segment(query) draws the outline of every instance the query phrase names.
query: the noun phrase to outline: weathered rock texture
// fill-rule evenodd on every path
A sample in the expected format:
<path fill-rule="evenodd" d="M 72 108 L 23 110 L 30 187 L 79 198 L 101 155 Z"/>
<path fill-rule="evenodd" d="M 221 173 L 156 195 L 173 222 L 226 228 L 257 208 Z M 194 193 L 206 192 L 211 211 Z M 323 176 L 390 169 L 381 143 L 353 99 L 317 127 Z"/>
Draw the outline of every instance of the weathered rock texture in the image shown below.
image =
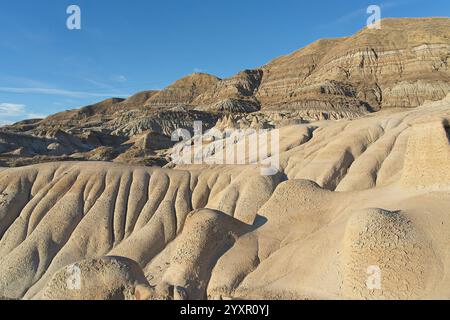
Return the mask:
<path fill-rule="evenodd" d="M 57 272 L 47 284 L 38 297 L 44 300 L 143 300 L 151 297 L 152 291 L 142 270 L 137 263 L 130 259 L 119 257 L 106 257 L 99 259 L 86 260 L 68 265 Z"/>
<path fill-rule="evenodd" d="M 160 91 L 146 91 L 138 93 L 127 99 L 112 98 L 84 108 L 62 112 L 41 120 L 28 120 L 0 129 L 0 163 L 6 166 L 18 166 L 60 160 L 100 160 L 149 165 L 163 165 L 168 162 L 166 150 L 173 145 L 135 144 L 141 134 L 163 135 L 167 139 L 175 129 L 182 128 L 192 131 L 194 121 L 202 121 L 204 130 L 214 127 L 219 120 L 219 127 L 249 128 L 275 128 L 297 123 L 324 120 L 353 119 L 371 112 L 392 108 L 405 108 L 416 107 L 427 101 L 441 100 L 450 90 L 450 18 L 426 18 L 421 19 L 384 19 L 380 30 L 366 28 L 350 37 L 320 40 L 293 53 L 276 59 L 257 69 L 243 71 L 227 79 L 220 79 L 209 74 L 196 73 L 183 78 Z"/>
<path fill-rule="evenodd" d="M 446 125 L 450 119 L 450 100 L 446 99 L 404 111 L 389 110 L 355 120 L 329 121 L 287 126 L 280 129 L 280 172 L 272 176 L 262 176 L 258 165 L 183 165 L 172 169 L 150 168 L 100 162 L 76 162 L 43 164 L 21 168 L 0 168 L 0 296 L 17 299 L 58 298 L 136 298 L 136 285 L 139 297 L 152 299 L 255 298 L 286 299 L 345 298 L 382 299 L 405 298 L 450 298 L 448 237 L 450 201 L 448 184 L 444 182 L 448 145 Z M 100 287 L 81 292 L 68 292 L 64 286 L 67 268 L 73 270 L 73 263 L 87 269 L 87 278 Z M 138 271 L 129 272 L 98 260 L 103 256 L 125 257 L 136 262 L 144 272 L 149 284 L 137 280 Z M 368 267 L 377 266 L 381 273 L 381 289 L 369 289 L 366 284 Z M 118 270 L 105 279 L 102 270 Z M 420 143 L 424 143 L 425 153 L 421 153 Z M 427 139 L 431 131 L 436 139 Z M 103 265 L 97 272 L 97 263 Z"/>
<path fill-rule="evenodd" d="M 373 110 L 391 107 L 415 107 L 427 100 L 438 100 L 445 97 L 450 87 L 449 81 L 450 71 L 448 63 L 450 58 L 450 18 L 437 19 L 384 19 L 380 30 L 364 29 L 351 37 L 320 40 L 292 54 L 277 59 L 262 68 L 264 75 L 256 96 L 264 108 L 315 108 L 326 111 L 345 108 L 356 112 L 366 107 Z"/>
<path fill-rule="evenodd" d="M 450 215 L 450 102 L 449 75 L 450 18 L 382 20 L 382 30 L 363 30 L 351 37 L 319 41 L 288 56 L 281 57 L 256 70 L 248 70 L 224 80 L 205 74 L 189 75 L 161 91 L 144 91 L 126 99 L 111 99 L 77 110 L 68 111 L 40 120 L 28 120 L 0 129 L 0 297 L 11 299 L 330 299 L 450 299 Z M 195 120 L 202 120 L 204 129 L 278 129 L 279 145 L 264 154 L 251 147 L 254 136 L 265 137 L 260 130 L 243 135 L 211 138 L 211 130 L 175 146 L 170 134 L 179 127 L 191 130 Z M 222 164 L 220 154 L 228 154 L 227 145 L 242 151 L 243 164 Z M 278 166 L 274 175 L 261 175 L 262 169 L 276 159 Z M 81 271 L 81 289 L 73 290 L 73 271 Z M 378 272 L 378 288 L 366 285 L 374 270 Z M 167 156 L 176 150 L 183 161 L 174 162 Z M 191 149 L 194 140 L 204 142 L 204 150 Z M 201 158 L 201 164 L 190 164 L 191 155 Z"/>
<path fill-rule="evenodd" d="M 450 51 L 450 18 L 431 18 L 429 19 L 384 19 L 380 30 L 365 28 L 351 37 L 320 40 L 293 53 L 276 59 L 261 68 L 244 71 L 230 78 L 222 80 L 203 74 L 195 74 L 176 82 L 148 101 L 148 106 L 157 106 L 165 103 L 169 105 L 187 105 L 204 110 L 223 110 L 222 101 L 235 106 L 235 110 L 245 111 L 244 104 L 251 111 L 258 107 L 268 110 L 309 110 L 315 112 L 349 112 L 356 115 L 360 115 L 366 112 L 391 107 L 415 107 L 427 100 L 441 100 L 450 90 L 450 71 L 449 67 Z M 185 96 L 179 93 L 182 87 L 185 91 Z"/>

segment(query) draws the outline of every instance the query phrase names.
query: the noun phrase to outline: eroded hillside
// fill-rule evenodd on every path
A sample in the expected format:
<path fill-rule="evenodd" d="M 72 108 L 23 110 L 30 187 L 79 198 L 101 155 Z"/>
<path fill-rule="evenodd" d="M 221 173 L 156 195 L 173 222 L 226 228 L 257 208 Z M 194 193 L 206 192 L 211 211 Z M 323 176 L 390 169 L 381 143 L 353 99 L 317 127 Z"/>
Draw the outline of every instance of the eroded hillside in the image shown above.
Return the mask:
<path fill-rule="evenodd" d="M 75 298 L 107 297 L 107 291 L 126 298 L 173 298 L 177 299 L 236 298 L 450 298 L 447 268 L 450 263 L 449 253 L 450 147 L 448 136 L 450 97 L 445 100 L 426 104 L 415 109 L 386 111 L 354 120 L 327 121 L 283 127 L 280 131 L 281 151 L 281 171 L 274 176 L 262 176 L 257 165 L 184 165 L 171 170 L 100 162 L 77 162 L 42 164 L 21 168 L 0 169 L 0 296 L 11 298 L 72 298 L 74 293 L 65 287 L 66 270 L 78 265 L 84 272 L 85 290 L 77 291 Z M 382 273 L 382 290 L 369 290 L 366 285 L 367 269 L 376 265 Z M 89 284 L 93 282 L 108 283 L 108 291 L 100 284 L 97 290 Z M 112 270 L 110 278 L 105 279 L 101 269 Z M 102 256 L 123 257 L 99 260 Z"/>
<path fill-rule="evenodd" d="M 13 167 L 44 162 L 78 160 L 99 160 L 135 164 L 163 166 L 170 161 L 166 151 L 174 145 L 169 138 L 174 129 L 183 128 L 192 131 L 193 121 L 202 121 L 204 130 L 213 128 L 216 124 L 244 128 L 277 128 L 292 124 L 321 120 L 354 119 L 379 110 L 416 107 L 427 101 L 436 101 L 444 98 L 450 90 L 450 18 L 420 18 L 414 19 L 384 19 L 380 30 L 365 28 L 352 36 L 336 39 L 322 39 L 288 55 L 276 59 L 257 69 L 243 71 L 227 79 L 220 79 L 212 75 L 197 73 L 178 80 L 168 87 L 158 91 L 152 90 L 138 93 L 127 99 L 110 99 L 76 110 L 65 111 L 43 119 L 28 120 L 0 129 L 0 165 Z"/>

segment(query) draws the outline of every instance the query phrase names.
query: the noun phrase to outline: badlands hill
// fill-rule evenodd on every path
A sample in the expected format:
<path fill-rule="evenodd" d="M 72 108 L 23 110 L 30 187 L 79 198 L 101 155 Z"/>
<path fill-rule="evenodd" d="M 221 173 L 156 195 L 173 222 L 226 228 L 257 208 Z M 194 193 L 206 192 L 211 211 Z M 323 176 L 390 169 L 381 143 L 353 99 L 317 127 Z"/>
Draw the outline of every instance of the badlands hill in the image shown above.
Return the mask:
<path fill-rule="evenodd" d="M 446 100 L 427 103 L 415 109 L 382 112 L 355 120 L 327 121 L 287 126 L 280 129 L 280 172 L 271 176 L 262 176 L 257 165 L 185 165 L 172 169 L 152 168 L 102 162 L 74 162 L 42 164 L 21 168 L 0 168 L 0 296 L 17 299 L 226 299 L 259 298 L 279 299 L 377 299 L 450 298 L 449 255 L 450 235 L 450 141 L 450 94 Z M 375 267 L 381 273 L 381 287 L 373 290 L 366 286 L 369 270 Z M 80 270 L 79 288 L 70 287 L 74 270 Z"/>
<path fill-rule="evenodd" d="M 450 87 L 449 82 L 450 72 L 448 64 L 450 55 L 450 18 L 436 18 L 434 19 L 386 19 L 382 21 L 382 30 L 376 30 L 365 28 L 351 37 L 336 39 L 323 39 L 293 53 L 276 59 L 258 69 L 244 71 L 228 79 L 221 80 L 206 74 L 192 75 L 176 82 L 172 85 L 151 97 L 145 104 L 150 107 L 157 106 L 187 105 L 192 108 L 221 111 L 226 110 L 225 103 L 231 99 L 229 111 L 256 111 L 254 109 L 292 111 L 307 110 L 332 113 L 338 116 L 342 112 L 358 114 L 390 107 L 415 107 L 427 100 L 439 100 L 445 97 Z"/>
<path fill-rule="evenodd" d="M 163 165 L 169 161 L 165 151 L 174 144 L 168 138 L 177 127 L 191 129 L 193 121 L 202 120 L 205 130 L 214 127 L 219 120 L 233 127 L 273 128 L 298 122 L 308 122 L 327 119 L 353 119 L 383 109 L 417 107 L 425 102 L 443 99 L 450 90 L 450 18 L 424 18 L 420 19 L 384 19 L 380 30 L 364 29 L 352 36 L 344 38 L 320 40 L 293 53 L 276 59 L 257 69 L 243 71 L 227 79 L 222 79 L 206 74 L 193 74 L 179 80 L 161 91 L 143 91 L 127 99 L 110 99 L 76 110 L 65 111 L 42 120 L 27 120 L 0 130 L 0 165 L 13 166 L 60 160 L 99 160 L 148 165 Z"/>
<path fill-rule="evenodd" d="M 427 19 L 386 19 L 381 30 L 365 29 L 348 38 L 319 41 L 257 69 L 247 70 L 226 80 L 204 74 L 191 75 L 162 90 L 141 92 L 127 99 L 111 99 L 76 110 L 71 110 L 40 120 L 28 120 L 0 129 L 0 299 L 301 299 L 450 299 L 450 216 L 450 67 L 450 18 Z M 203 120 L 204 129 L 260 128 L 279 129 L 279 153 L 255 154 L 249 149 L 253 137 L 264 135 L 257 131 L 244 136 L 212 140 L 206 134 L 197 138 L 205 142 L 204 164 L 190 164 L 192 140 L 175 147 L 169 136 L 177 128 L 191 128 L 194 120 Z M 231 138 L 233 149 L 244 147 L 245 165 L 213 164 Z M 261 175 L 262 163 L 278 158 L 279 170 L 272 175 Z M 173 162 L 169 155 L 177 149 L 183 161 Z"/>

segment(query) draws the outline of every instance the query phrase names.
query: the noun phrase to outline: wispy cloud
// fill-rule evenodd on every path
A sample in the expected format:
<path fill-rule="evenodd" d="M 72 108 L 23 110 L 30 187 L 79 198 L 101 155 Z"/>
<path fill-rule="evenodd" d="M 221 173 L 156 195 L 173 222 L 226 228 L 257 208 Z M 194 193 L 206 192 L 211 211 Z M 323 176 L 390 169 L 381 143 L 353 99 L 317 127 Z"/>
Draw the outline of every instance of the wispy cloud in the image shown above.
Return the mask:
<path fill-rule="evenodd" d="M 126 76 L 122 75 L 114 75 L 112 78 L 113 81 L 120 82 L 120 83 L 127 82 L 128 80 Z"/>
<path fill-rule="evenodd" d="M 5 120 L 0 120 L 0 127 L 7 126 L 5 125 L 10 125 L 14 122 Z"/>
<path fill-rule="evenodd" d="M 19 119 L 45 118 L 47 115 L 38 114 L 28 111 L 26 105 L 22 104 L 12 103 L 0 103 L 0 125 L 5 125 L 10 124 L 14 122 Z"/>
<path fill-rule="evenodd" d="M 108 84 L 105 83 L 100 81 L 89 78 L 82 78 L 82 80 L 87 82 L 92 85 L 97 86 L 95 87 L 106 89 L 113 89 L 113 87 Z"/>
<path fill-rule="evenodd" d="M 36 94 L 51 95 L 68 97 L 73 98 L 79 98 L 102 97 L 110 97 L 114 96 L 117 97 L 125 97 L 129 96 L 129 94 L 110 92 L 112 93 L 104 93 L 81 91 L 73 91 L 64 89 L 54 88 L 27 87 L 0 87 L 0 92 L 8 93 L 27 94 Z"/>
<path fill-rule="evenodd" d="M 10 117 L 20 115 L 24 113 L 25 113 L 25 105 L 21 104 L 7 103 L 0 103 L 0 116 L 6 116 Z"/>

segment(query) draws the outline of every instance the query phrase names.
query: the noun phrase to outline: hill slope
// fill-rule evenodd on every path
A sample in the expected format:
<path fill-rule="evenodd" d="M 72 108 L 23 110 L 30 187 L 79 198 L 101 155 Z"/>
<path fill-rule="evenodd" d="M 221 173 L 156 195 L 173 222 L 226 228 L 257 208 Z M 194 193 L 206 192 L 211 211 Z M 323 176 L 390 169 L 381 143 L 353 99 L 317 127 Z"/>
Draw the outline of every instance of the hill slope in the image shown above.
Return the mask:
<path fill-rule="evenodd" d="M 416 18 L 412 19 L 384 19 L 380 30 L 364 29 L 349 37 L 319 40 L 293 53 L 276 59 L 257 69 L 243 71 L 227 79 L 220 79 L 211 75 L 198 73 L 187 76 L 160 91 L 146 91 L 138 93 L 125 100 L 113 98 L 76 110 L 65 111 L 41 120 L 26 121 L 0 129 L 0 162 L 5 166 L 18 166 L 26 164 L 56 160 L 101 160 L 160 165 L 168 162 L 163 152 L 172 145 L 168 138 L 175 129 L 182 128 L 192 131 L 193 121 L 202 121 L 204 129 L 214 127 L 219 120 L 219 126 L 270 128 L 278 127 L 288 124 L 329 119 L 354 119 L 374 111 L 392 108 L 407 108 L 416 107 L 429 100 L 434 101 L 444 98 L 450 90 L 450 18 Z M 151 143 L 144 143 L 150 137 Z"/>
<path fill-rule="evenodd" d="M 450 117 L 450 97 L 445 101 L 430 103 L 413 110 L 381 113 L 356 120 L 330 121 L 289 126 L 280 129 L 281 172 L 273 176 L 262 176 L 257 165 L 187 165 L 173 170 L 96 162 L 43 164 L 21 168 L 0 169 L 0 296 L 11 298 L 36 298 L 47 297 L 72 298 L 73 294 L 60 279 L 74 263 L 83 266 L 102 256 L 126 257 L 137 262 L 147 278 L 150 297 L 185 299 L 219 298 L 292 299 L 336 298 L 371 299 L 450 298 L 448 270 L 450 259 L 448 248 L 450 219 L 450 146 L 447 134 Z M 90 290 L 77 292 L 76 297 L 104 297 L 102 293 L 108 288 L 100 268 L 83 274 Z M 382 274 L 382 290 L 372 291 L 365 286 L 369 266 L 378 266 Z"/>

